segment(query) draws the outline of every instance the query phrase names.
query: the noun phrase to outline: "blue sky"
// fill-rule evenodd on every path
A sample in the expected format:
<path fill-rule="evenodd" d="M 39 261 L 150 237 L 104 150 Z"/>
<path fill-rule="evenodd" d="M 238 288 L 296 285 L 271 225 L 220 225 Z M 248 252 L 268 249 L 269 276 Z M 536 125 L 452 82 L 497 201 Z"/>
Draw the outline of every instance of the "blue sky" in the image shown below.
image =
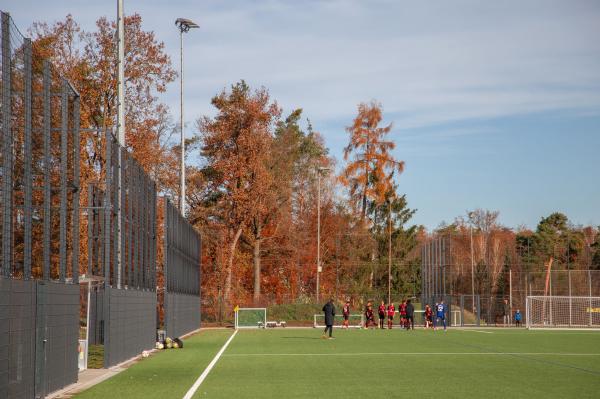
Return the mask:
<path fill-rule="evenodd" d="M 508 226 L 535 226 L 540 218 L 554 211 L 564 211 L 574 223 L 600 225 L 600 1 L 531 0 L 493 2 L 471 1 L 240 1 L 190 1 L 125 0 L 125 13 L 141 13 L 146 29 L 154 30 L 179 68 L 179 42 L 174 20 L 181 15 L 197 21 L 202 28 L 186 35 L 186 120 L 189 124 L 199 116 L 213 113 L 208 100 L 221 89 L 242 78 L 254 86 L 266 86 L 286 112 L 301 106 L 338 160 L 348 137 L 343 128 L 350 124 L 359 102 L 375 99 L 383 103 L 386 120 L 395 124 L 391 137 L 397 144 L 395 155 L 406 162 L 406 170 L 397 183 L 412 207 L 419 208 L 413 221 L 431 228 L 477 207 L 500 210 L 500 222 Z M 55 21 L 70 13 L 88 30 L 99 16 L 116 14 L 116 1 L 64 0 L 3 0 L 1 8 L 10 12 L 23 32 L 34 20 Z M 173 83 L 163 98 L 178 118 L 178 82 Z"/>

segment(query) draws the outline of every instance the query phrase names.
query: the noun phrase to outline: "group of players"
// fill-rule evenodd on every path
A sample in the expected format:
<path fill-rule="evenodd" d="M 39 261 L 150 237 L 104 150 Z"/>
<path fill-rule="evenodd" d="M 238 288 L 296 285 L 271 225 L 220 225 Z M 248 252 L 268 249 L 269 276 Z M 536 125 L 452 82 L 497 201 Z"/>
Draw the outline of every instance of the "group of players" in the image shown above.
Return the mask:
<path fill-rule="evenodd" d="M 384 329 L 385 321 L 387 317 L 387 328 L 392 329 L 394 318 L 396 313 L 396 309 L 393 303 L 386 305 L 383 299 L 378 308 L 378 315 L 379 323 L 375 323 L 375 314 L 371 300 L 365 305 L 364 315 L 364 328 L 377 328 Z M 434 306 L 436 318 L 433 318 L 433 309 L 427 303 L 424 310 L 425 328 L 431 328 L 435 331 L 437 323 L 441 323 L 446 331 L 446 314 L 447 310 L 446 306 L 442 300 Z M 410 299 L 404 299 L 397 309 L 400 316 L 400 327 L 409 330 L 414 328 L 414 315 L 415 309 Z M 342 328 L 349 329 L 350 303 L 348 300 L 343 307 L 342 313 L 344 320 Z"/>

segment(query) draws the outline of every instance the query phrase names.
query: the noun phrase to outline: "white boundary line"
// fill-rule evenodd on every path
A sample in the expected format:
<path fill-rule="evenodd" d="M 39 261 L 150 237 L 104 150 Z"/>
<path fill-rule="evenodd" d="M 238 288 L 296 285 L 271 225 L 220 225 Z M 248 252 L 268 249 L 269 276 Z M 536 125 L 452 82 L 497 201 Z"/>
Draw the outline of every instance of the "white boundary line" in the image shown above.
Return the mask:
<path fill-rule="evenodd" d="M 219 351 L 212 360 L 185 395 L 182 399 L 191 399 L 199 387 L 205 379 L 217 362 L 230 343 L 237 334 L 238 330 L 235 330 L 234 332 Z"/>
<path fill-rule="evenodd" d="M 235 354 L 227 354 L 223 357 L 234 357 L 285 356 L 369 356 L 378 356 L 382 355 L 391 356 L 418 355 L 416 356 L 437 355 L 462 356 L 463 355 L 469 356 L 473 355 L 480 356 L 506 356 L 523 355 L 532 356 L 536 355 L 545 356 L 600 356 L 600 353 L 579 353 L 533 352 L 376 352 L 372 353 L 364 352 L 359 353 L 257 353 Z"/>

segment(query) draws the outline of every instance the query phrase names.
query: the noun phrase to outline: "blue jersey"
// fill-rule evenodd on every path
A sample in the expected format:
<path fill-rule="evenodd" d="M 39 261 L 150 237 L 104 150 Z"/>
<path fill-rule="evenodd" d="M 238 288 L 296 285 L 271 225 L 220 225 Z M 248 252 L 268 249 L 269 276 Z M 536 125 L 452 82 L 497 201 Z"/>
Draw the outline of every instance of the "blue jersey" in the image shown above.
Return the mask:
<path fill-rule="evenodd" d="M 519 312 L 518 311 L 515 315 L 515 320 L 517 321 L 521 321 L 521 313 Z"/>
<path fill-rule="evenodd" d="M 444 318 L 445 316 L 445 305 L 443 304 L 437 304 L 436 307 L 436 316 L 439 318 Z"/>

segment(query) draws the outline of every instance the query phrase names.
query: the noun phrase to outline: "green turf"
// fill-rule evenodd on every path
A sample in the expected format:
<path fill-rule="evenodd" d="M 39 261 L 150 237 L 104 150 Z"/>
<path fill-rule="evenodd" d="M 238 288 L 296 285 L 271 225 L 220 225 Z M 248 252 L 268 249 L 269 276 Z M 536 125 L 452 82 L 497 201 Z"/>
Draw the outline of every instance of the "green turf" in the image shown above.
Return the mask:
<path fill-rule="evenodd" d="M 197 392 L 194 398 L 262 398 L 385 397 L 504 398 L 598 398 L 600 391 L 600 333 L 580 331 L 533 331 L 510 329 L 430 331 L 374 330 L 335 331 L 336 340 L 320 340 L 320 331 L 312 329 L 278 329 L 272 330 L 240 330 Z M 229 335 L 231 331 L 209 331 L 195 337 L 185 349 L 186 356 L 180 356 L 178 351 L 164 353 L 135 365 L 129 370 L 89 391 L 81 398 L 112 397 L 145 398 L 181 398 Z"/>
<path fill-rule="evenodd" d="M 205 330 L 184 341 L 184 348 L 165 350 L 159 352 L 146 359 L 140 361 L 128 369 L 80 394 L 76 395 L 77 399 L 106 398 L 112 399 L 129 398 L 181 398 L 206 367 L 231 334 L 231 331 L 223 330 Z"/>

